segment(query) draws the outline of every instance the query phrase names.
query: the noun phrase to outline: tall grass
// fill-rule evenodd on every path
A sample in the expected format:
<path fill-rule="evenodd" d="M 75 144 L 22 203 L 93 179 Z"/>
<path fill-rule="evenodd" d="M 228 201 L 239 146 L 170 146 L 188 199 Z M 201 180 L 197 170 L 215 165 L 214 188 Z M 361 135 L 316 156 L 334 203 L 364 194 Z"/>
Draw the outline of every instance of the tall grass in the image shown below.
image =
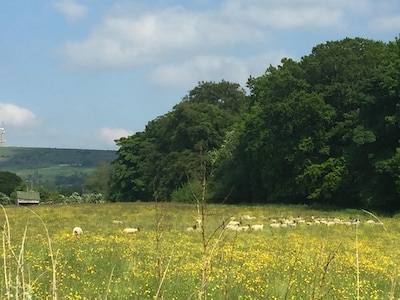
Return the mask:
<path fill-rule="evenodd" d="M 400 227 L 398 219 L 383 217 L 378 219 L 384 226 L 366 225 L 365 220 L 373 216 L 361 211 L 318 211 L 300 206 L 231 206 L 207 204 L 204 210 L 205 225 L 204 240 L 201 231 L 186 232 L 185 228 L 192 225 L 197 216 L 197 205 L 166 203 L 116 203 L 112 204 L 94 204 L 39 206 L 28 209 L 20 207 L 2 207 L 3 213 L 0 219 L 3 224 L 3 271 L 0 276 L 0 297 L 7 299 L 187 299 L 195 297 L 218 299 L 353 299 L 396 299 L 400 297 L 400 289 L 396 284 L 399 273 L 400 251 L 397 246 Z M 357 227 L 348 227 L 340 225 L 333 227 L 300 225 L 295 228 L 281 228 L 275 231 L 267 227 L 262 231 L 231 232 L 223 229 L 224 221 L 232 216 L 239 217 L 246 214 L 257 216 L 254 222 L 267 224 L 271 218 L 301 216 L 307 219 L 318 215 L 326 217 L 333 216 L 344 219 L 361 217 L 361 224 Z M 135 235 L 126 235 L 121 232 L 124 227 L 140 227 L 141 231 Z M 81 226 L 85 233 L 79 238 L 72 236 L 73 226 Z M 123 224 L 112 224 L 113 219 L 123 220 Z"/>

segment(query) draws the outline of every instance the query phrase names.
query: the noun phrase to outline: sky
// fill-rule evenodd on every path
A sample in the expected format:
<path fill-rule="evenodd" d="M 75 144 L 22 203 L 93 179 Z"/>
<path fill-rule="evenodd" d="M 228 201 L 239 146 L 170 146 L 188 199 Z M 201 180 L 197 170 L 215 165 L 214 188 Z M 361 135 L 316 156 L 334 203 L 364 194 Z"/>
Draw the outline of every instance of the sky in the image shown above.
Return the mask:
<path fill-rule="evenodd" d="M 188 0 L 184 1 L 164 0 L 133 0 L 129 1 L 107 0 L 2 0 L 0 4 L 0 122 L 5 130 L 6 146 L 114 150 L 119 149 L 114 140 L 145 130 L 146 123 L 168 112 L 202 81 L 218 82 L 222 80 L 238 83 L 245 89 L 247 78 L 261 76 L 270 65 L 277 66 L 282 58 L 291 58 L 297 61 L 310 54 L 314 46 L 330 41 L 359 37 L 387 42 L 394 41 L 400 32 L 400 0 Z"/>

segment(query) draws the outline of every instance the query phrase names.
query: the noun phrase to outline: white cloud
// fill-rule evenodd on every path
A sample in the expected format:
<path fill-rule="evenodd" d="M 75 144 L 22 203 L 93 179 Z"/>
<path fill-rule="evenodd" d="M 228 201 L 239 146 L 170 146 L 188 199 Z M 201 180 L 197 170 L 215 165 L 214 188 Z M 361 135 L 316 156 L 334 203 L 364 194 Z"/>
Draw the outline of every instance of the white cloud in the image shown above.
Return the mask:
<path fill-rule="evenodd" d="M 129 68 L 156 63 L 170 58 L 190 56 L 191 53 L 220 51 L 226 49 L 238 43 L 252 40 L 263 37 L 260 31 L 254 28 L 250 28 L 245 24 L 218 16 L 213 13 L 207 13 L 191 12 L 179 7 L 169 9 L 136 15 L 126 15 L 126 14 L 107 16 L 103 22 L 86 40 L 66 42 L 61 48 L 60 52 L 67 60 L 70 66 L 74 68 L 92 68 L 96 69 Z"/>
<path fill-rule="evenodd" d="M 246 20 L 256 26 L 261 26 L 270 30 L 275 28 L 280 29 L 288 29 L 306 27 L 314 29 L 338 27 L 342 27 L 344 23 L 343 14 L 344 10 L 348 8 L 345 4 L 333 6 L 328 4 L 309 0 L 303 1 L 243 1 L 236 0 L 232 1 L 226 1 L 223 12 L 231 17 L 238 20 Z"/>
<path fill-rule="evenodd" d="M 375 30 L 400 30 L 400 15 L 393 15 L 391 16 L 385 16 L 375 17 L 371 22 L 369 26 Z"/>
<path fill-rule="evenodd" d="M 135 68 L 141 66 L 151 66 L 179 59 L 185 59 L 200 55 L 225 55 L 232 53 L 235 47 L 246 45 L 251 45 L 271 39 L 275 30 L 283 30 L 303 28 L 308 28 L 316 31 L 321 30 L 346 27 L 346 12 L 357 10 L 365 13 L 369 8 L 369 2 L 365 0 L 354 0 L 356 5 L 344 0 L 325 2 L 315 0 L 281 1 L 274 0 L 270 1 L 251 0 L 247 1 L 235 0 L 224 0 L 220 6 L 216 6 L 213 10 L 193 11 L 177 6 L 170 8 L 155 10 L 147 10 L 142 6 L 130 4 L 119 4 L 114 7 L 99 26 L 85 39 L 80 41 L 67 41 L 60 48 L 60 53 L 69 67 L 79 69 L 118 69 Z"/>
<path fill-rule="evenodd" d="M 157 67 L 150 75 L 150 79 L 157 85 L 161 87 L 188 87 L 196 85 L 198 81 L 219 81 L 223 79 L 229 81 L 236 82 L 240 84 L 244 87 L 249 76 L 258 76 L 264 73 L 269 64 L 277 65 L 283 57 L 289 56 L 282 52 L 270 52 L 260 55 L 247 58 L 238 58 L 231 56 L 197 56 L 185 62 L 174 64 L 167 64 Z"/>
<path fill-rule="evenodd" d="M 38 120 L 34 113 L 29 110 L 25 108 L 20 107 L 10 103 L 0 103 L 0 122 L 4 122 L 6 127 L 8 126 L 19 127 L 29 127 L 35 124 Z"/>
<path fill-rule="evenodd" d="M 100 138 L 104 141 L 110 144 L 115 144 L 115 140 L 120 138 L 123 137 L 127 137 L 133 134 L 127 130 L 119 128 L 114 128 L 104 127 L 100 129 L 99 134 Z"/>
<path fill-rule="evenodd" d="M 83 5 L 77 3 L 73 0 L 57 0 L 59 1 L 53 3 L 53 6 L 61 13 L 70 21 L 72 22 L 76 21 L 81 18 L 86 14 L 87 10 L 87 8 Z"/>
<path fill-rule="evenodd" d="M 355 18 L 370 18 L 377 8 L 377 4 L 370 0 L 339 0 L 324 2 L 317 0 L 247 0 L 223 0 L 220 5 L 208 10 L 190 10 L 181 6 L 159 9 L 148 9 L 145 4 L 120 3 L 114 6 L 101 22 L 85 40 L 65 42 L 60 48 L 60 53 L 69 68 L 83 70 L 132 69 L 142 67 L 149 67 L 149 78 L 157 85 L 163 87 L 188 87 L 202 80 L 229 80 L 245 84 L 249 75 L 256 75 L 261 73 L 259 69 L 278 62 L 284 55 L 279 49 L 266 55 L 261 53 L 274 48 L 279 36 L 293 33 L 293 29 L 308 30 L 308 34 L 319 33 L 341 29 L 343 33 L 352 26 Z M 375 22 L 383 28 L 398 28 L 400 21 L 398 17 L 392 17 L 383 22 L 383 18 Z M 259 49 L 260 53 L 254 52 L 250 54 L 246 49 Z M 384 9 L 392 7 L 389 2 Z"/>

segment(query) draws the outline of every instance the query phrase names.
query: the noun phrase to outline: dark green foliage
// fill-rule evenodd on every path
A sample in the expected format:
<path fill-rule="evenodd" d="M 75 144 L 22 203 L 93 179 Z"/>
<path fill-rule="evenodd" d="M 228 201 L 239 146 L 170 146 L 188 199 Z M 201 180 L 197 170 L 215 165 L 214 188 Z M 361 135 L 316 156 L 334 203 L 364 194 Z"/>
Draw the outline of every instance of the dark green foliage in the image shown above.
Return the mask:
<path fill-rule="evenodd" d="M 112 200 L 117 201 L 125 201 L 140 200 L 147 201 L 156 199 L 161 200 L 170 200 L 172 192 L 184 188 L 189 183 L 200 179 L 200 158 L 203 153 L 209 176 L 211 172 L 211 162 L 209 153 L 222 145 L 227 132 L 240 116 L 240 112 L 246 100 L 244 91 L 236 84 L 223 81 L 219 83 L 202 82 L 185 97 L 179 104 L 175 105 L 172 111 L 150 122 L 144 132 L 139 132 L 130 137 L 117 141 L 119 146 L 118 157 L 113 163 L 115 170 L 111 187 Z"/>
<path fill-rule="evenodd" d="M 6 171 L 2 171 L 4 172 L 0 172 L 0 193 L 2 193 L 8 196 L 12 196 L 10 195 L 19 188 L 22 188 L 24 182 L 21 177 L 20 177 L 14 173 Z"/>
<path fill-rule="evenodd" d="M 317 205 L 335 205 L 385 210 L 400 210 L 400 39 L 387 43 L 359 38 L 338 40 L 315 46 L 310 55 L 304 56 L 299 62 L 284 58 L 278 67 L 270 66 L 262 76 L 249 78 L 248 85 L 250 96 L 246 96 L 238 85 L 223 81 L 219 83 L 203 82 L 196 87 L 170 112 L 150 122 L 145 131 L 119 141 L 118 159 L 114 162 L 115 172 L 112 182 L 113 200 L 154 200 L 197 201 L 189 195 L 199 193 L 193 182 L 200 182 L 200 169 L 205 166 L 206 171 L 208 199 L 225 202 L 248 202 L 306 203 Z"/>
<path fill-rule="evenodd" d="M 269 68 L 263 77 L 249 79 L 252 106 L 241 135 L 237 160 L 243 160 L 242 167 L 247 175 L 248 195 L 258 201 L 285 202 L 314 202 L 352 206 L 388 208 L 400 208 L 398 189 L 396 185 L 398 174 L 396 153 L 400 136 L 398 119 L 399 91 L 399 52 L 398 41 L 388 44 L 357 38 L 323 44 L 315 47 L 311 55 L 303 57 L 299 63 L 284 58 L 281 66 Z"/>

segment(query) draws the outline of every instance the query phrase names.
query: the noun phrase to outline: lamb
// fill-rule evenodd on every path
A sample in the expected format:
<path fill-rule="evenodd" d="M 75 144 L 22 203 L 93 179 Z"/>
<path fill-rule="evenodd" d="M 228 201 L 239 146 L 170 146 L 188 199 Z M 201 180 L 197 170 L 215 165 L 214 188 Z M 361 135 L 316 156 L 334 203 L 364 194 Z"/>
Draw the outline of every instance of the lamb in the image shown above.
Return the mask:
<path fill-rule="evenodd" d="M 123 232 L 129 234 L 136 233 L 140 231 L 140 229 L 138 228 L 127 228 L 123 229 Z"/>
<path fill-rule="evenodd" d="M 252 227 L 251 228 L 256 231 L 263 230 L 264 228 L 264 224 L 255 224 L 250 226 Z"/>
<path fill-rule="evenodd" d="M 79 236 L 83 234 L 83 231 L 81 227 L 74 227 L 73 229 L 73 233 L 74 235 Z"/>

